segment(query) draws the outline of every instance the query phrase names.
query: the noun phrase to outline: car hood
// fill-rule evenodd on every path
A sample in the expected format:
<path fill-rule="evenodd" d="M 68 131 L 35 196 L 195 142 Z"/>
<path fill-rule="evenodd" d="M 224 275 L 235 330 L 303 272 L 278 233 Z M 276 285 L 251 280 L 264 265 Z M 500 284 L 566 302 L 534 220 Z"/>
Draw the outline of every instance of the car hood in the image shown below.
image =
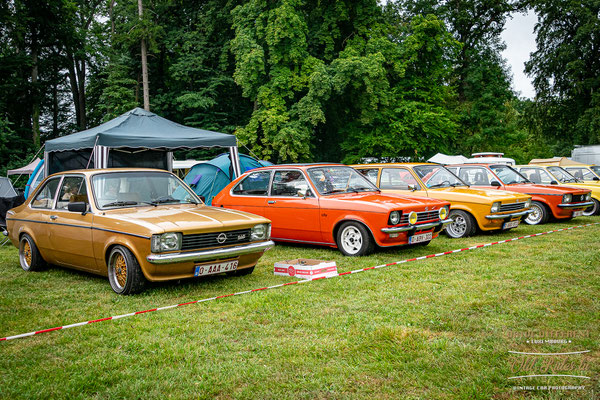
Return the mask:
<path fill-rule="evenodd" d="M 409 196 L 398 194 L 385 194 L 374 192 L 363 192 L 361 193 L 346 193 L 320 197 L 319 201 L 321 208 L 336 209 L 349 209 L 359 211 L 375 211 L 388 212 L 392 210 L 417 211 L 422 211 L 427 207 L 431 210 L 435 210 L 447 205 L 449 205 L 446 201 L 442 201 L 425 197 Z"/>
<path fill-rule="evenodd" d="M 502 190 L 492 189 L 485 189 L 469 187 L 450 187 L 444 188 L 428 189 L 428 193 L 432 197 L 449 201 L 464 202 L 470 203 L 487 204 L 491 206 L 493 202 L 510 203 L 521 201 L 525 201 L 531 197 L 520 193 L 519 193 Z"/>
<path fill-rule="evenodd" d="M 98 219 L 110 220 L 118 225 L 136 225 L 150 233 L 175 232 L 184 232 L 188 234 L 226 230 L 245 229 L 260 223 L 269 223 L 268 219 L 246 212 L 202 205 L 185 204 L 187 205 L 171 205 L 147 206 L 106 211 L 101 213 Z"/>
<path fill-rule="evenodd" d="M 513 190 L 517 191 L 521 193 L 532 194 L 549 194 L 560 195 L 569 193 L 574 194 L 585 194 L 587 191 L 583 189 L 575 188 L 571 188 L 564 186 L 549 185 L 533 184 L 512 184 L 506 186 L 506 190 Z"/>

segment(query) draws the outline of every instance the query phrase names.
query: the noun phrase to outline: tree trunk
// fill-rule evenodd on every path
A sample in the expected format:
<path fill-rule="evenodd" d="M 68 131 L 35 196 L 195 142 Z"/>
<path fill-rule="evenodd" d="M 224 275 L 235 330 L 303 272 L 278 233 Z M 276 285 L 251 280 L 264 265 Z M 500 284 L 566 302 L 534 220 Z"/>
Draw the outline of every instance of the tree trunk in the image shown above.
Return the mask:
<path fill-rule="evenodd" d="M 147 67 L 147 55 L 146 42 L 144 37 L 141 40 L 142 75 L 143 87 L 143 92 L 144 108 L 146 111 L 150 111 L 149 98 L 148 70 Z M 138 0 L 138 9 L 140 20 L 142 20 L 143 15 L 143 11 L 142 0 Z"/>
<path fill-rule="evenodd" d="M 80 112 L 79 129 L 85 130 L 87 126 L 86 109 L 85 86 L 85 77 L 86 73 L 85 68 L 85 60 L 75 60 L 76 70 L 77 74 L 78 94 L 79 101 L 78 102 L 80 108 Z"/>
<path fill-rule="evenodd" d="M 39 125 L 40 111 L 39 96 L 37 84 L 38 80 L 38 51 L 37 46 L 34 38 L 32 49 L 32 65 L 31 80 L 33 92 L 32 101 L 32 137 L 35 150 L 40 147 L 40 136 Z"/>
<path fill-rule="evenodd" d="M 71 91 L 76 117 L 77 126 L 81 126 L 81 115 L 80 111 L 81 109 L 80 104 L 79 87 L 77 81 L 77 74 L 75 68 L 76 63 L 73 56 L 70 52 L 67 52 L 68 62 L 68 73 Z"/>

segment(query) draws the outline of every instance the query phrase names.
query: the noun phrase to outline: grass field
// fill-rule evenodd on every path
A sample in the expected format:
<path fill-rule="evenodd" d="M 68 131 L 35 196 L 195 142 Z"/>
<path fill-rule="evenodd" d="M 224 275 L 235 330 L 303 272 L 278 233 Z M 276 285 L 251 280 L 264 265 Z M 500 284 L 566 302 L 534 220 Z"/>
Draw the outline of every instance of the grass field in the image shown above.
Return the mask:
<path fill-rule="evenodd" d="M 600 266 L 600 229 L 598 225 L 366 272 L 203 303 L 0 343 L 0 398 L 306 398 L 475 399 L 546 398 L 599 398 Z M 346 258 L 334 249 L 280 245 L 266 254 L 251 276 L 235 278 L 221 276 L 152 286 L 139 296 L 114 295 L 106 279 L 56 267 L 37 273 L 26 273 L 19 268 L 16 248 L 0 247 L 0 337 L 292 281 L 272 274 L 275 261 L 300 257 L 336 260 L 340 272 L 547 230 L 599 221 L 598 217 L 536 227 L 522 226 L 506 234 L 486 234 L 461 240 L 436 239 L 427 247 L 386 250 L 364 258 Z M 535 365 L 523 366 L 521 357 L 510 352 L 562 352 L 592 350 L 584 355 L 552 357 L 563 362 L 560 366 L 534 356 Z M 514 385 L 585 385 L 584 390 L 514 391 Z M 593 379 L 555 377 L 513 380 L 508 377 L 535 373 L 557 373 L 589 376 Z M 529 339 L 559 339 L 568 336 L 572 343 L 528 344 Z"/>

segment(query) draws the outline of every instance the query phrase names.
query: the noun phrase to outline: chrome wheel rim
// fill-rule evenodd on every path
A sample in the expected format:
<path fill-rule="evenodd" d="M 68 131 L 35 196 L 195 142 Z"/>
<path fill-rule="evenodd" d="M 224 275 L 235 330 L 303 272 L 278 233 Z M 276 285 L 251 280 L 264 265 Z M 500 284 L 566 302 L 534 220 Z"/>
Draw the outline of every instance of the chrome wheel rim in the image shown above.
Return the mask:
<path fill-rule="evenodd" d="M 28 239 L 29 238 L 23 238 L 21 241 L 20 248 L 19 257 L 22 268 L 27 269 L 31 268 L 32 257 L 32 253 L 31 244 Z"/>
<path fill-rule="evenodd" d="M 466 232 L 467 227 L 467 223 L 464 217 L 460 214 L 456 214 L 450 217 L 454 220 L 446 228 L 451 237 L 458 238 L 464 236 Z"/>
<path fill-rule="evenodd" d="M 360 231 L 354 226 L 348 226 L 343 229 L 341 235 L 341 243 L 343 250 L 349 254 L 357 254 L 362 247 L 363 243 L 363 237 Z"/>
<path fill-rule="evenodd" d="M 115 286 L 119 289 L 123 289 L 126 283 L 127 279 L 127 266 L 125 258 L 123 254 L 119 251 L 115 251 L 111 256 L 109 263 L 110 267 L 109 271 L 111 280 Z"/>
<path fill-rule="evenodd" d="M 594 204 L 584 210 L 583 211 L 583 215 L 586 216 L 594 216 L 597 211 L 598 204 L 595 200 L 594 203 Z"/>
<path fill-rule="evenodd" d="M 543 213 L 540 206 L 536 205 L 537 204 L 532 204 L 531 207 L 532 212 L 530 213 L 529 214 L 525 220 L 526 224 L 534 225 L 539 224 L 542 218 Z"/>

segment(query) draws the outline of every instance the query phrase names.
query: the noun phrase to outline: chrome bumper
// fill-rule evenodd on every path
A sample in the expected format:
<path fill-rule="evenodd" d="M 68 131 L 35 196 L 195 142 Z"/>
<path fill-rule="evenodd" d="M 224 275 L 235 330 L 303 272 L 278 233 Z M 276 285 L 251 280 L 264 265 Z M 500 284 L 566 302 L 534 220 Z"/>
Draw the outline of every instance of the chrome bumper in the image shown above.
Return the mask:
<path fill-rule="evenodd" d="M 590 202 L 579 203 L 559 204 L 558 207 L 566 209 L 582 208 L 586 208 L 594 205 L 593 201 L 588 201 Z"/>
<path fill-rule="evenodd" d="M 409 225 L 401 227 L 387 228 L 382 228 L 381 231 L 388 234 L 391 233 L 395 233 L 413 230 L 421 230 L 433 228 L 446 225 L 454 221 L 450 218 L 444 219 L 446 220 L 436 222 L 420 224 L 421 225 Z"/>
<path fill-rule="evenodd" d="M 270 240 L 265 242 L 253 243 L 241 246 L 230 247 L 191 252 L 181 253 L 151 254 L 147 257 L 147 261 L 153 264 L 165 264 L 185 262 L 197 262 L 220 259 L 229 258 L 268 250 L 275 245 L 273 241 Z"/>
<path fill-rule="evenodd" d="M 506 214 L 492 215 L 486 215 L 486 218 L 489 219 L 495 220 L 496 219 L 504 219 L 509 218 L 520 217 L 528 214 L 534 211 L 529 209 L 527 210 L 521 211 L 519 212 Z"/>

